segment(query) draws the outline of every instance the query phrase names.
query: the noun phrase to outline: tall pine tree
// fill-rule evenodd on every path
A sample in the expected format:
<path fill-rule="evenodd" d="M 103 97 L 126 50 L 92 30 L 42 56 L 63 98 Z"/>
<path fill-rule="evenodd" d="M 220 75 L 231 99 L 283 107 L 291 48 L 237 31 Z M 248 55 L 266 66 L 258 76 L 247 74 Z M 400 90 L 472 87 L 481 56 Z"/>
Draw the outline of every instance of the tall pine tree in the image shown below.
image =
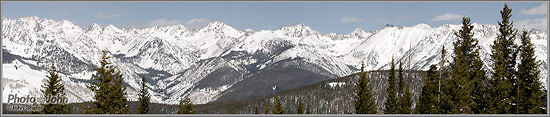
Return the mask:
<path fill-rule="evenodd" d="M 400 89 L 401 95 L 399 98 L 398 106 L 397 107 L 397 113 L 402 114 L 411 114 L 412 112 L 411 105 L 412 107 L 411 95 L 409 87 L 407 86 L 403 77 L 404 77 L 403 72 L 402 63 L 400 62 L 398 73 Z"/>
<path fill-rule="evenodd" d="M 275 103 L 274 101 L 275 104 L 274 105 L 273 114 L 283 114 L 284 112 L 283 108 L 278 98 L 275 98 Z"/>
<path fill-rule="evenodd" d="M 519 49 L 520 58 L 520 62 L 517 67 L 518 67 L 517 77 L 518 79 L 518 107 L 517 109 L 519 114 L 527 114 L 525 113 L 534 114 L 541 114 L 546 112 L 541 108 L 545 108 L 544 102 L 541 97 L 544 95 L 542 84 L 539 80 L 540 70 L 538 69 L 540 65 L 540 61 L 536 60 L 535 52 L 533 43 L 532 43 L 527 31 L 523 30 L 520 38 L 521 40 L 521 45 Z"/>
<path fill-rule="evenodd" d="M 403 72 L 402 62 L 400 60 L 399 62 L 398 77 L 399 81 L 398 82 L 399 87 L 398 88 L 398 97 L 401 97 L 402 96 L 404 92 L 403 93 L 405 82 L 403 80 L 404 76 L 403 75 L 404 70 Z"/>
<path fill-rule="evenodd" d="M 269 114 L 270 110 L 270 103 L 266 102 L 264 104 L 264 114 Z"/>
<path fill-rule="evenodd" d="M 438 82 L 438 92 L 437 97 L 438 95 L 437 99 L 438 103 L 440 103 L 441 93 L 441 83 L 443 79 L 446 75 L 443 74 L 446 74 L 446 68 L 445 64 L 447 63 L 446 56 L 446 52 L 447 52 L 445 48 L 445 45 L 442 46 L 440 62 L 439 79 L 437 80 Z"/>
<path fill-rule="evenodd" d="M 185 96 L 185 98 L 181 100 L 180 99 L 178 114 L 195 114 L 196 112 L 190 99 L 189 96 Z"/>
<path fill-rule="evenodd" d="M 515 102 L 516 92 L 514 84 L 516 79 L 514 74 L 515 74 L 516 59 L 518 51 L 517 50 L 517 46 L 514 42 L 516 36 L 517 30 L 513 28 L 513 23 L 510 19 L 512 10 L 508 8 L 507 4 L 505 4 L 503 10 L 499 12 L 501 13 L 502 21 L 498 22 L 499 27 L 499 31 L 497 34 L 497 38 L 491 47 L 492 49 L 491 54 L 492 62 L 493 60 L 492 67 L 493 67 L 490 91 L 490 99 L 488 103 L 490 104 L 488 109 L 489 113 L 502 114 L 512 113 L 516 112 L 513 106 Z"/>
<path fill-rule="evenodd" d="M 422 88 L 421 94 L 417 103 L 416 109 L 416 113 L 421 114 L 435 114 L 439 113 L 438 106 L 439 106 L 438 99 L 438 91 L 437 87 L 438 83 L 437 77 L 438 79 L 437 66 L 435 65 L 431 65 L 429 70 L 427 71 L 427 75 L 426 77 L 424 86 Z"/>
<path fill-rule="evenodd" d="M 302 101 L 302 97 L 300 96 L 299 95 L 297 110 L 297 114 L 303 114 L 304 112 L 304 106 Z"/>
<path fill-rule="evenodd" d="M 459 31 L 454 34 L 458 37 L 454 44 L 454 51 L 453 62 L 451 66 L 451 74 L 452 78 L 449 80 L 450 84 L 449 89 L 451 93 L 450 97 L 454 104 L 451 110 L 451 113 L 482 113 L 483 110 L 485 110 L 485 105 L 484 101 L 487 88 L 482 82 L 486 81 L 486 77 L 485 72 L 482 67 L 483 67 L 483 63 L 481 60 L 479 53 L 479 47 L 477 39 L 473 38 L 473 33 L 472 31 L 474 27 L 470 22 L 470 18 L 463 17 L 462 23 L 462 27 Z"/>
<path fill-rule="evenodd" d="M 138 111 L 139 114 L 145 114 L 149 113 L 150 96 L 150 95 L 147 89 L 146 88 L 146 80 L 145 78 L 141 78 L 141 87 L 138 99 L 139 100 Z"/>
<path fill-rule="evenodd" d="M 387 89 L 386 90 L 386 98 L 384 114 L 396 114 L 397 112 L 397 104 L 398 100 L 396 94 L 397 94 L 396 89 L 396 84 L 395 79 L 396 81 L 395 70 L 395 63 L 393 58 L 392 57 L 391 69 L 390 67 L 388 82 L 389 85 Z"/>
<path fill-rule="evenodd" d="M 86 85 L 90 90 L 94 92 L 94 99 L 96 100 L 91 106 L 91 108 L 86 108 L 86 113 L 101 114 L 129 114 L 130 110 L 127 103 L 127 100 L 124 94 L 125 94 L 126 87 L 122 85 L 123 78 L 121 72 L 116 70 L 116 67 L 106 60 L 110 58 L 107 54 L 107 50 L 103 50 L 102 58 L 100 62 L 101 66 L 99 68 L 95 68 L 96 74 L 92 74 L 92 80 L 97 80 L 91 84 L 93 85 Z"/>
<path fill-rule="evenodd" d="M 64 84 L 62 82 L 61 78 L 58 74 L 56 70 L 56 68 L 53 63 L 49 71 L 48 69 L 49 77 L 48 75 L 46 81 L 42 86 L 41 92 L 42 92 L 44 96 L 44 99 L 47 99 L 46 103 L 42 104 L 43 108 L 42 112 L 39 113 L 48 114 L 68 114 L 71 112 L 70 107 L 64 100 L 66 99 L 66 96 Z M 52 99 L 56 99 L 58 101 L 56 101 Z"/>
<path fill-rule="evenodd" d="M 355 97 L 354 95 L 355 100 L 354 102 L 355 110 L 356 114 L 374 114 L 377 112 L 376 108 L 376 104 L 371 91 L 370 92 L 369 80 L 367 74 L 367 72 L 363 69 L 365 68 L 364 63 L 362 63 L 361 70 L 359 74 L 359 78 L 355 85 Z"/>

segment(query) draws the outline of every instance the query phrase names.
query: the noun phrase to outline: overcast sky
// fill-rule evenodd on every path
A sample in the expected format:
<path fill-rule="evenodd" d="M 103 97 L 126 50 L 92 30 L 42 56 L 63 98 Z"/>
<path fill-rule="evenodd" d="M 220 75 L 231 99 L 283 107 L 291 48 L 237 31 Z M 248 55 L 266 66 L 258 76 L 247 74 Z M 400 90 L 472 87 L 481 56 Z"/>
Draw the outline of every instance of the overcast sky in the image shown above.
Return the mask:
<path fill-rule="evenodd" d="M 488 24 L 496 24 L 500 17 L 499 11 L 503 8 L 505 2 L 2 2 L 2 17 L 19 18 L 25 16 L 36 16 L 51 19 L 58 21 L 66 19 L 71 21 L 85 29 L 93 23 L 97 23 L 103 26 L 111 24 L 121 28 L 140 27 L 149 27 L 157 25 L 167 25 L 182 24 L 189 28 L 199 28 L 212 21 L 221 21 L 237 29 L 242 30 L 249 28 L 255 30 L 273 30 L 284 26 L 303 23 L 322 33 L 333 33 L 346 34 L 357 28 L 361 28 L 367 31 L 381 28 L 386 24 L 406 26 L 411 26 L 421 23 L 427 24 L 433 27 L 438 27 L 444 24 L 459 24 L 462 16 L 471 17 L 473 23 Z M 508 2 L 509 7 L 513 9 L 512 19 L 515 23 L 515 27 L 520 29 L 524 28 L 529 29 L 534 28 L 547 31 L 548 15 L 548 2 Z"/>

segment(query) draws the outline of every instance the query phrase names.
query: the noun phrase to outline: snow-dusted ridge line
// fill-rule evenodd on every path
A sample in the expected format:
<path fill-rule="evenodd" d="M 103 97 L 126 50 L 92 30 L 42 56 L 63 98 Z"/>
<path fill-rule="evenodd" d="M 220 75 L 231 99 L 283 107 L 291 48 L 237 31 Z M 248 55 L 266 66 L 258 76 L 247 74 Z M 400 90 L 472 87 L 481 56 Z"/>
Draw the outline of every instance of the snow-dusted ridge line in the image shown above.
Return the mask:
<path fill-rule="evenodd" d="M 49 64 L 56 63 L 57 68 L 61 68 L 62 75 L 66 80 L 71 99 L 75 102 L 91 100 L 89 91 L 84 86 L 93 72 L 92 68 L 98 65 L 102 49 L 107 49 L 113 57 L 112 61 L 122 72 L 128 85 L 127 95 L 131 100 L 137 98 L 135 90 L 139 89 L 140 76 L 149 78 L 147 86 L 151 91 L 153 102 L 176 104 L 178 100 L 185 95 L 189 95 L 195 103 L 206 103 L 217 99 L 221 93 L 229 89 L 237 83 L 246 80 L 250 76 L 261 72 L 275 63 L 290 59 L 299 59 L 316 66 L 293 64 L 302 69 L 309 71 L 328 71 L 328 73 L 318 73 L 324 76 L 338 77 L 348 75 L 358 71 L 360 63 L 364 60 L 367 70 L 387 69 L 392 56 L 398 61 L 403 61 L 404 67 L 419 70 L 427 70 L 430 64 L 434 64 L 439 62 L 441 48 L 444 44 L 450 54 L 455 37 L 453 33 L 459 29 L 461 25 L 447 24 L 437 27 L 432 27 L 426 24 L 418 24 L 410 27 L 396 26 L 386 26 L 378 30 L 366 31 L 358 28 L 347 34 L 340 34 L 332 33 L 322 34 L 303 24 L 289 25 L 273 30 L 238 30 L 222 22 L 213 22 L 203 27 L 191 30 L 182 25 L 155 26 L 147 28 L 121 28 L 111 25 L 103 27 L 95 23 L 84 29 L 67 20 L 58 21 L 31 16 L 14 19 L 2 17 L 2 48 L 12 56 L 23 57 L 25 61 L 13 60 L 3 64 L 3 70 L 10 70 L 15 72 L 7 72 L 2 79 L 6 84 L 15 86 L 27 83 L 24 87 L 15 87 L 2 91 L 3 95 L 12 91 L 26 92 L 39 90 L 41 84 L 29 83 L 31 79 L 44 79 Z M 485 25 L 474 23 L 474 37 L 479 40 L 481 56 L 485 64 L 485 69 L 490 69 L 490 46 L 495 38 L 499 28 L 494 25 Z M 529 30 L 532 40 L 535 44 L 537 59 L 542 61 L 541 70 L 543 83 L 546 83 L 548 65 L 547 60 L 547 32 L 535 30 Z M 35 75 L 27 77 L 22 77 L 12 73 L 31 73 Z M 19 69 L 12 66 L 29 66 L 30 69 Z M 212 83 L 203 87 L 206 81 L 219 83 Z M 218 74 L 226 74 L 223 76 L 215 76 Z M 452 58 L 447 55 L 447 61 Z"/>

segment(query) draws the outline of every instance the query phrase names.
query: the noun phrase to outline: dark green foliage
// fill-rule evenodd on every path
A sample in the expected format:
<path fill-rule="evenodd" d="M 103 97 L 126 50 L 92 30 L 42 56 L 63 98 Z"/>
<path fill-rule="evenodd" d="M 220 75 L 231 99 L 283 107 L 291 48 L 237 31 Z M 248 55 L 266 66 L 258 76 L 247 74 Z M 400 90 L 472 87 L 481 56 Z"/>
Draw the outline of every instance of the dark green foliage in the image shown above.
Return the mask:
<path fill-rule="evenodd" d="M 273 114 L 283 114 L 284 112 L 283 108 L 278 98 L 275 98 L 275 103 L 274 101 L 275 104 L 274 105 Z"/>
<path fill-rule="evenodd" d="M 361 70 L 359 74 L 359 78 L 355 85 L 355 94 L 354 98 L 355 98 L 354 104 L 355 108 L 355 113 L 358 114 L 374 114 L 377 112 L 376 108 L 376 104 L 371 91 L 370 92 L 369 80 L 367 77 L 367 72 L 363 69 L 365 68 L 364 63 L 362 63 Z"/>
<path fill-rule="evenodd" d="M 310 109 L 311 104 L 308 103 L 306 106 L 306 114 L 311 114 L 311 107 Z"/>
<path fill-rule="evenodd" d="M 541 98 L 544 94 L 542 84 L 539 80 L 540 69 L 538 69 L 540 65 L 540 61 L 537 61 L 536 59 L 534 47 L 529 36 L 528 37 L 528 32 L 524 30 L 520 38 L 521 40 L 521 45 L 519 49 L 520 58 L 520 62 L 517 67 L 518 67 L 517 77 L 518 79 L 518 107 L 516 113 L 523 114 L 527 113 L 532 114 L 541 114 L 546 112 L 541 108 L 545 107 L 543 98 Z"/>
<path fill-rule="evenodd" d="M 459 31 L 455 33 L 457 39 L 454 43 L 454 50 L 453 63 L 451 63 L 451 74 L 452 78 L 448 82 L 446 86 L 449 90 L 447 95 L 453 103 L 451 108 L 450 113 L 460 114 L 479 113 L 483 113 L 482 111 L 486 109 L 484 101 L 487 88 L 482 82 L 486 82 L 486 77 L 485 72 L 482 67 L 483 67 L 483 63 L 481 60 L 479 53 L 479 47 L 477 39 L 473 38 L 473 33 L 472 31 L 474 27 L 470 22 L 470 18 L 463 17 L 462 23 L 462 27 Z"/>
<path fill-rule="evenodd" d="M 454 93 L 452 89 L 453 87 L 451 84 L 450 78 L 448 78 L 449 76 L 449 66 L 444 65 L 448 62 L 445 58 L 446 56 L 446 51 L 445 46 L 442 47 L 441 56 L 440 67 L 441 67 L 439 71 L 440 72 L 440 76 L 438 80 L 438 104 L 437 109 L 438 107 L 438 112 L 436 113 L 443 114 L 447 114 L 452 112 L 450 112 L 454 106 L 454 104 L 451 99 L 451 95 L 455 94 Z"/>
<path fill-rule="evenodd" d="M 147 89 L 146 88 L 146 82 L 145 78 L 142 78 L 141 81 L 141 87 L 138 100 L 139 100 L 140 104 L 138 106 L 138 113 L 141 114 L 145 114 L 149 113 L 150 96 L 150 95 Z"/>
<path fill-rule="evenodd" d="M 488 95 L 487 95 L 489 91 L 488 87 L 489 87 L 487 83 L 488 81 L 487 77 L 486 72 L 483 68 L 484 64 L 479 55 L 479 47 L 475 47 L 478 48 L 473 52 L 476 54 L 472 55 L 471 53 L 470 57 L 474 57 L 472 61 L 474 65 L 470 67 L 470 72 L 473 73 L 470 77 L 470 82 L 473 86 L 472 95 L 474 103 L 472 105 L 472 109 L 475 114 L 487 113 L 487 111 L 486 111 L 488 107 L 487 103 L 488 101 Z"/>
<path fill-rule="evenodd" d="M 266 102 L 264 105 L 265 106 L 264 110 L 264 114 L 269 114 L 270 110 L 269 103 Z"/>
<path fill-rule="evenodd" d="M 111 57 L 107 56 L 107 51 L 104 50 L 101 62 L 101 66 L 99 68 L 95 68 L 96 74 L 91 75 L 93 79 L 98 81 L 92 83 L 92 85 L 87 85 L 87 89 L 88 88 L 95 93 L 94 99 L 96 100 L 91 106 L 91 108 L 86 108 L 84 113 L 93 114 L 126 114 L 131 113 L 127 104 L 127 100 L 124 94 L 125 94 L 126 87 L 122 86 L 123 77 L 120 71 L 116 70 L 115 71 L 116 67 L 106 60 Z"/>
<path fill-rule="evenodd" d="M 56 72 L 56 68 L 53 63 L 50 70 L 48 70 L 49 76 L 47 76 L 47 80 L 46 81 L 42 86 L 41 92 L 43 93 L 45 99 L 52 98 L 66 98 L 65 88 L 60 77 Z M 70 111 L 70 106 L 63 101 L 57 102 L 53 102 L 45 101 L 47 102 L 41 105 L 44 107 L 41 113 L 46 114 L 69 114 L 71 110 Z"/>
<path fill-rule="evenodd" d="M 499 31 L 497 34 L 497 38 L 492 46 L 491 45 L 492 51 L 491 56 L 493 61 L 492 65 L 493 67 L 490 91 L 491 100 L 489 100 L 489 113 L 502 114 L 515 112 L 511 104 L 514 103 L 515 97 L 515 86 L 512 85 L 515 83 L 515 69 L 517 53 L 517 46 L 514 42 L 516 36 L 517 30 L 513 28 L 513 22 L 509 20 L 512 15 L 511 14 L 512 10 L 508 8 L 507 4 L 505 4 L 503 10 L 499 12 L 501 13 L 502 21 L 498 22 L 499 27 Z"/>
<path fill-rule="evenodd" d="M 416 112 L 416 113 L 421 114 L 435 114 L 439 113 L 438 107 L 439 105 L 437 97 L 438 95 L 438 91 L 437 87 L 438 79 L 437 81 L 438 76 L 437 69 L 436 65 L 431 65 L 429 71 L 428 69 L 427 74 L 424 86 L 422 88 L 421 94 L 417 103 Z"/>
<path fill-rule="evenodd" d="M 410 114 L 412 113 L 411 106 L 412 106 L 411 95 L 409 87 L 404 83 L 403 72 L 402 63 L 400 62 L 398 73 L 400 89 L 401 94 L 397 107 L 397 113 L 402 114 Z"/>
<path fill-rule="evenodd" d="M 411 114 L 412 112 L 411 106 L 412 106 L 411 96 L 410 89 L 406 84 L 404 87 L 404 89 L 403 94 L 399 101 L 399 105 L 397 109 L 399 114 Z"/>
<path fill-rule="evenodd" d="M 185 98 L 181 100 L 180 99 L 179 108 L 178 114 L 195 114 L 196 112 L 190 99 L 188 96 L 185 96 Z"/>
<path fill-rule="evenodd" d="M 447 52 L 445 48 L 445 44 L 444 46 L 443 44 L 441 52 L 440 64 L 439 75 L 439 79 L 437 79 L 437 83 L 438 87 L 437 92 L 437 102 L 438 106 L 437 107 L 438 111 L 437 113 L 441 114 L 441 110 L 440 109 L 442 105 L 441 101 L 442 97 L 442 88 L 443 80 L 444 78 L 448 78 L 448 69 L 446 65 L 447 61 L 448 62 L 445 57 Z"/>
<path fill-rule="evenodd" d="M 298 101 L 297 114 L 303 114 L 304 112 L 304 106 L 302 101 L 302 97 L 300 95 Z"/>
<path fill-rule="evenodd" d="M 391 69 L 390 67 L 388 82 L 389 85 L 387 89 L 386 90 L 386 98 L 384 114 L 396 114 L 397 112 L 397 104 L 398 100 L 396 94 L 397 94 L 396 89 L 396 84 L 395 79 L 396 81 L 395 70 L 395 63 L 393 58 L 392 57 Z"/>
<path fill-rule="evenodd" d="M 454 87 L 450 79 L 446 80 L 442 80 L 441 83 L 441 89 L 439 105 L 439 113 L 444 114 L 449 114 L 453 113 L 451 111 L 454 107 L 453 97 L 451 96 L 456 95 L 456 93 L 453 89 Z"/>

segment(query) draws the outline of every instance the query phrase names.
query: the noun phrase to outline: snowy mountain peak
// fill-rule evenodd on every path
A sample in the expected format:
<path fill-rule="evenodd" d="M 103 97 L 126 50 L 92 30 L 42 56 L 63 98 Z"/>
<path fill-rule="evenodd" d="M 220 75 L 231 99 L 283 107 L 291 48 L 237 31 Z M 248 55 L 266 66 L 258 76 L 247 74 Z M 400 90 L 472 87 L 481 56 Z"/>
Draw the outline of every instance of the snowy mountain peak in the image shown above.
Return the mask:
<path fill-rule="evenodd" d="M 210 23 L 206 26 L 209 27 L 221 27 L 226 26 L 226 24 L 222 22 L 218 21 L 215 21 Z"/>
<path fill-rule="evenodd" d="M 419 23 L 421 24 L 418 24 L 412 27 L 425 28 L 431 28 L 431 26 L 428 26 L 430 25 L 423 23 Z"/>
<path fill-rule="evenodd" d="M 63 20 L 59 22 L 59 25 L 66 28 L 72 28 L 74 29 L 81 28 L 72 22 L 68 20 Z"/>
<path fill-rule="evenodd" d="M 356 29 L 347 35 L 354 35 L 359 36 L 365 34 L 363 33 L 367 33 L 363 30 L 364 29 L 358 28 Z"/>
<path fill-rule="evenodd" d="M 302 23 L 303 24 L 297 24 L 289 26 L 282 27 L 280 30 L 283 31 L 284 35 L 292 37 L 305 37 L 315 35 L 319 35 L 319 32 L 316 31 L 312 29 L 308 26 L 307 26 Z"/>
<path fill-rule="evenodd" d="M 235 29 L 234 28 L 230 26 L 225 24 L 225 23 L 217 21 L 213 22 L 212 22 L 207 25 L 199 30 L 212 31 L 216 31 L 231 30 L 237 30 Z"/>
<path fill-rule="evenodd" d="M 156 29 L 157 29 L 167 33 L 172 34 L 179 35 L 188 30 L 184 25 L 180 24 L 176 25 L 168 26 L 156 27 Z"/>
<path fill-rule="evenodd" d="M 236 38 L 241 36 L 245 33 L 221 22 L 217 21 L 214 22 L 212 22 L 207 25 L 203 27 L 198 29 L 194 29 L 190 34 L 192 36 L 200 36 L 204 38 L 225 38 L 229 37 L 232 38 Z"/>
<path fill-rule="evenodd" d="M 102 30 L 102 28 L 99 24 L 95 23 L 91 24 L 86 30 L 86 32 L 94 31 L 98 30 L 96 31 Z"/>
<path fill-rule="evenodd" d="M 123 32 L 123 30 L 118 28 L 115 26 L 111 24 L 110 24 L 104 28 L 104 31 L 110 31 L 119 32 Z"/>

